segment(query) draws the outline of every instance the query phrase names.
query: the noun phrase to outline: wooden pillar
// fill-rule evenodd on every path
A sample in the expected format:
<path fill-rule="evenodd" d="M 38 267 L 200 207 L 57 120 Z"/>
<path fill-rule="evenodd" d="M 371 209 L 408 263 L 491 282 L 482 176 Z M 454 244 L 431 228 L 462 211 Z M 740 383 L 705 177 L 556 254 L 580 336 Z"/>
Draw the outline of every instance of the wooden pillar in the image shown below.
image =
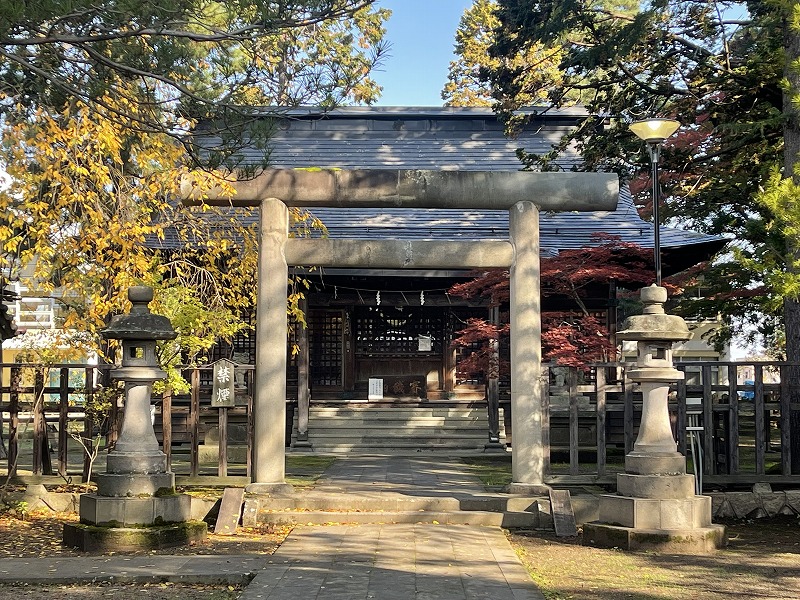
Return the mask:
<path fill-rule="evenodd" d="M 487 403 L 489 434 L 489 440 L 487 447 L 502 447 L 499 440 L 499 373 L 500 363 L 499 340 L 496 336 L 494 339 L 490 340 L 490 362 L 487 385 Z M 495 327 L 499 327 L 499 307 L 496 306 L 489 309 L 489 315 L 490 321 Z"/>
<path fill-rule="evenodd" d="M 9 477 L 16 477 L 17 473 L 17 466 L 19 451 L 19 399 L 22 381 L 22 375 L 20 367 L 12 367 L 10 377 L 9 427 L 8 446 L 8 473 Z"/>
<path fill-rule="evenodd" d="M 298 324 L 297 339 L 298 348 L 297 363 L 298 378 L 297 383 L 297 401 L 298 417 L 297 436 L 294 446 L 299 447 L 310 447 L 311 445 L 308 441 L 308 433 L 310 398 L 310 374 L 308 318 L 308 301 L 304 297 L 300 302 L 300 308 L 306 317 L 306 325 Z"/>
<path fill-rule="evenodd" d="M 456 351 L 451 344 L 454 338 L 454 316 L 449 308 L 445 322 L 445 332 L 442 351 L 442 390 L 447 393 L 454 392 L 456 384 Z"/>

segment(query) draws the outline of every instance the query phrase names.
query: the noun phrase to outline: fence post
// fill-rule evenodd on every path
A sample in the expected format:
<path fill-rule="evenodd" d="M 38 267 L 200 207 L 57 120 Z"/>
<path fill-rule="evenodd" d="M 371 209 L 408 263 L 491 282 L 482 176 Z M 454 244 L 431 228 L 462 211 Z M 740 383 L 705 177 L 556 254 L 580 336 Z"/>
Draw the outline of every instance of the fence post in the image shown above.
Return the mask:
<path fill-rule="evenodd" d="M 69 368 L 63 366 L 60 370 L 59 387 L 59 410 L 58 433 L 58 474 L 65 479 L 67 478 L 68 461 L 68 433 L 69 401 Z"/>
<path fill-rule="evenodd" d="M 756 363 L 754 367 L 754 414 L 756 465 L 756 474 L 765 474 L 765 457 L 766 447 L 765 430 L 764 407 L 763 366 Z"/>
<path fill-rule="evenodd" d="M 781 467 L 782 475 L 792 475 L 791 434 L 792 415 L 789 379 L 789 365 L 780 365 L 780 418 L 781 440 Z M 800 430 L 796 433 L 800 436 Z"/>
<path fill-rule="evenodd" d="M 569 467 L 570 475 L 577 475 L 579 472 L 579 419 L 577 385 L 577 367 L 568 367 L 569 405 Z"/>
<path fill-rule="evenodd" d="M 219 435 L 218 450 L 218 477 L 227 477 L 227 454 L 228 432 L 228 407 L 219 407 L 218 424 Z"/>
<path fill-rule="evenodd" d="M 633 450 L 633 446 L 635 441 L 634 436 L 634 417 L 633 394 L 633 389 L 634 383 L 628 378 L 627 367 L 623 371 L 624 398 L 623 419 L 625 450 L 625 456 Z"/>
<path fill-rule="evenodd" d="M 687 394 L 685 377 L 678 380 L 676 384 L 677 415 L 676 422 L 676 435 L 678 451 L 685 457 L 687 453 Z M 675 365 L 678 369 L 685 373 L 685 369 L 679 365 Z M 697 465 L 694 465 L 694 469 L 697 470 Z"/>
<path fill-rule="evenodd" d="M 172 400 L 171 389 L 167 388 L 164 392 L 162 399 L 162 408 L 161 412 L 162 428 L 163 451 L 166 457 L 166 469 L 171 472 L 172 423 Z"/>
<path fill-rule="evenodd" d="M 250 386 L 249 388 L 247 398 L 247 430 L 246 437 L 247 441 L 246 458 L 246 475 L 252 482 L 252 466 L 253 444 L 254 429 L 253 410 L 253 399 L 254 395 Z M 254 371 L 249 370 L 250 379 L 250 383 L 254 382 L 252 378 Z"/>
<path fill-rule="evenodd" d="M 543 365 L 541 385 L 542 385 L 541 401 L 542 403 L 542 438 L 543 472 L 546 476 L 550 473 L 551 463 L 551 432 L 550 393 L 550 365 Z M 511 433 L 512 449 L 513 447 L 513 429 L 509 429 Z M 510 403 L 508 406 L 508 413 L 512 412 Z M 511 420 L 509 417 L 509 425 Z"/>
<path fill-rule="evenodd" d="M 605 476 L 606 464 L 606 369 L 603 365 L 595 367 L 596 403 L 596 442 L 597 476 Z"/>
<path fill-rule="evenodd" d="M 17 473 L 17 464 L 19 453 L 19 400 L 21 385 L 21 369 L 18 367 L 11 367 L 10 384 L 9 425 L 8 448 L 8 469 L 9 477 L 16 477 Z"/>
<path fill-rule="evenodd" d="M 729 474 L 733 475 L 738 474 L 739 470 L 739 400 L 737 384 L 738 376 L 736 364 L 730 364 L 728 367 L 728 383 L 729 387 L 728 396 L 729 407 L 728 448 L 728 460 Z"/>
<path fill-rule="evenodd" d="M 197 477 L 199 469 L 199 420 L 200 404 L 199 400 L 200 390 L 200 373 L 198 368 L 193 368 L 191 376 L 191 398 L 188 423 L 190 432 L 191 447 L 190 456 L 190 473 L 192 477 Z"/>
<path fill-rule="evenodd" d="M 714 428 L 711 383 L 711 369 L 710 365 L 703 365 L 701 369 L 701 373 L 703 389 L 703 398 L 702 402 L 703 412 L 703 446 L 705 450 L 704 455 L 704 473 L 711 475 L 715 474 L 716 454 L 716 449 L 714 445 L 713 426 Z"/>
<path fill-rule="evenodd" d="M 49 459 L 49 448 L 44 410 L 44 373 L 43 369 L 39 367 L 35 371 L 33 395 L 33 404 L 32 408 L 33 416 L 33 461 L 32 470 L 34 475 L 41 475 L 45 474 L 50 475 L 50 469 L 45 468 L 45 458 Z"/>
<path fill-rule="evenodd" d="M 82 482 L 88 481 L 91 477 L 90 470 L 92 466 L 92 460 L 90 454 L 93 450 L 94 430 L 93 425 L 88 417 L 86 413 L 86 407 L 93 405 L 95 391 L 94 368 L 84 368 L 84 388 L 85 392 L 84 409 L 83 436 L 84 442 L 89 444 L 88 449 L 84 448 L 83 455 Z M 98 431 L 98 435 L 102 432 Z"/>

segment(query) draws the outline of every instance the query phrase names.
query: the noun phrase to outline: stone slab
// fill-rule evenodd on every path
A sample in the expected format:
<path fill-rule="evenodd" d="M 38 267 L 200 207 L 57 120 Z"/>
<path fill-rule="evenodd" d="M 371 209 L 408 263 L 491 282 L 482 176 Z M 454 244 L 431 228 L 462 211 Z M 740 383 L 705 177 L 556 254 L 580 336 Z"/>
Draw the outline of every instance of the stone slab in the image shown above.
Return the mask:
<path fill-rule="evenodd" d="M 98 489 L 98 495 L 118 497 L 135 496 L 163 494 L 175 490 L 175 477 L 173 473 L 162 472 L 150 474 L 122 473 L 103 473 L 95 476 Z"/>
<path fill-rule="evenodd" d="M 639 475 L 626 473 L 617 475 L 617 493 L 623 496 L 656 499 L 683 499 L 695 496 L 694 475 Z"/>
<path fill-rule="evenodd" d="M 189 495 L 183 494 L 161 497 L 107 497 L 94 494 L 82 494 L 80 500 L 80 516 L 83 523 L 104 526 L 125 526 L 162 524 L 188 521 L 191 516 L 191 499 Z"/>
<path fill-rule="evenodd" d="M 332 511 L 285 511 L 250 513 L 246 508 L 242 523 L 247 526 L 264 525 L 311 525 L 344 524 L 395 524 L 472 525 L 517 528 L 546 529 L 552 531 L 553 525 L 549 514 L 540 514 L 528 512 L 497 512 L 463 511 L 454 512 L 416 511 L 365 512 L 348 510 Z"/>
<path fill-rule="evenodd" d="M 601 523 L 585 523 L 583 530 L 583 543 L 590 546 L 605 548 L 618 548 L 631 551 L 654 551 L 675 554 L 711 554 L 728 545 L 724 525 L 712 525 L 708 527 L 682 530 L 678 529 L 667 530 L 659 529 L 637 529 Z"/>
<path fill-rule="evenodd" d="M 544 600 L 500 528 L 451 525 L 379 525 L 312 527 L 296 527 L 274 555 L 267 559 L 267 565 L 241 594 L 240 600 L 271 600 L 313 598 L 320 600 L 349 600 L 371 598 L 378 600 L 471 600 L 481 598 L 496 600 Z"/>
<path fill-rule="evenodd" d="M 234 535 L 241 516 L 245 492 L 243 488 L 225 488 L 218 516 L 215 524 L 214 533 L 220 535 Z"/>
<path fill-rule="evenodd" d="M 82 524 L 64 524 L 63 539 L 65 545 L 89 552 L 152 550 L 186 545 L 203 541 L 206 537 L 207 527 L 204 522 L 193 521 L 162 526 L 129 528 L 117 527 L 105 527 Z"/>
<path fill-rule="evenodd" d="M 600 497 L 599 510 L 599 522 L 625 527 L 648 530 L 667 529 L 693 529 L 711 526 L 711 498 L 707 496 L 697 496 L 687 499 L 651 499 L 635 498 L 616 495 L 605 495 Z"/>
<path fill-rule="evenodd" d="M 577 536 L 577 529 L 574 515 L 571 504 L 570 493 L 568 490 L 550 490 L 551 511 L 555 532 L 558 537 L 573 537 Z"/>

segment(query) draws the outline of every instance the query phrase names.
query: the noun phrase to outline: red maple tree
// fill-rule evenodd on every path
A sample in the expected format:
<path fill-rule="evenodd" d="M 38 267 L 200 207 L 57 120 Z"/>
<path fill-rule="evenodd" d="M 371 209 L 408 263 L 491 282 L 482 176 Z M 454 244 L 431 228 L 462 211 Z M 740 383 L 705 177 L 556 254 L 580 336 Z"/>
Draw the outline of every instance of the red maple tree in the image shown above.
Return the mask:
<path fill-rule="evenodd" d="M 590 362 L 610 359 L 617 352 L 610 342 L 608 329 L 586 305 L 585 300 L 590 288 L 613 282 L 622 287 L 642 285 L 652 280 L 652 251 L 635 244 L 623 242 L 617 237 L 604 234 L 595 234 L 596 245 L 560 251 L 556 256 L 541 258 L 541 296 L 558 297 L 563 310 L 542 313 L 542 341 L 543 359 L 567 366 L 583 366 Z M 452 343 L 454 347 L 470 348 L 471 352 L 458 363 L 459 374 L 468 376 L 480 373 L 491 377 L 494 371 L 507 372 L 507 361 L 493 362 L 492 342 L 497 343 L 509 334 L 508 313 L 501 311 L 498 324 L 479 318 L 468 319 L 466 327 L 460 331 Z M 506 306 L 509 299 L 509 270 L 495 269 L 478 274 L 473 280 L 453 285 L 448 293 L 465 298 L 485 298 L 490 306 Z"/>

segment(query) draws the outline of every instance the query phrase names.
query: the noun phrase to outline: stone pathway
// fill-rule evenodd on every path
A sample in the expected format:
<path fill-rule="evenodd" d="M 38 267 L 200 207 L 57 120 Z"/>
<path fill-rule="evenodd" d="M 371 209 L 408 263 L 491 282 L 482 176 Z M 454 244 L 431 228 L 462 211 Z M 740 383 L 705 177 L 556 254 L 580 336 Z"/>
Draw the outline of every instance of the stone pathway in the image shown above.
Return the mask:
<path fill-rule="evenodd" d="M 356 495 L 378 493 L 388 493 L 429 497 L 459 497 L 481 495 L 485 493 L 484 487 L 478 478 L 470 473 L 463 463 L 459 459 L 442 456 L 430 457 L 388 456 L 351 456 L 336 461 L 327 469 L 314 486 L 314 491 L 321 493 L 340 493 Z"/>
<path fill-rule="evenodd" d="M 243 593 L 240 600 L 295 600 L 299 598 L 319 600 L 466 600 L 481 599 L 504 600 L 544 600 L 543 596 L 533 583 L 500 528 L 451 525 L 423 525 L 386 524 L 382 525 L 297 527 Z"/>

